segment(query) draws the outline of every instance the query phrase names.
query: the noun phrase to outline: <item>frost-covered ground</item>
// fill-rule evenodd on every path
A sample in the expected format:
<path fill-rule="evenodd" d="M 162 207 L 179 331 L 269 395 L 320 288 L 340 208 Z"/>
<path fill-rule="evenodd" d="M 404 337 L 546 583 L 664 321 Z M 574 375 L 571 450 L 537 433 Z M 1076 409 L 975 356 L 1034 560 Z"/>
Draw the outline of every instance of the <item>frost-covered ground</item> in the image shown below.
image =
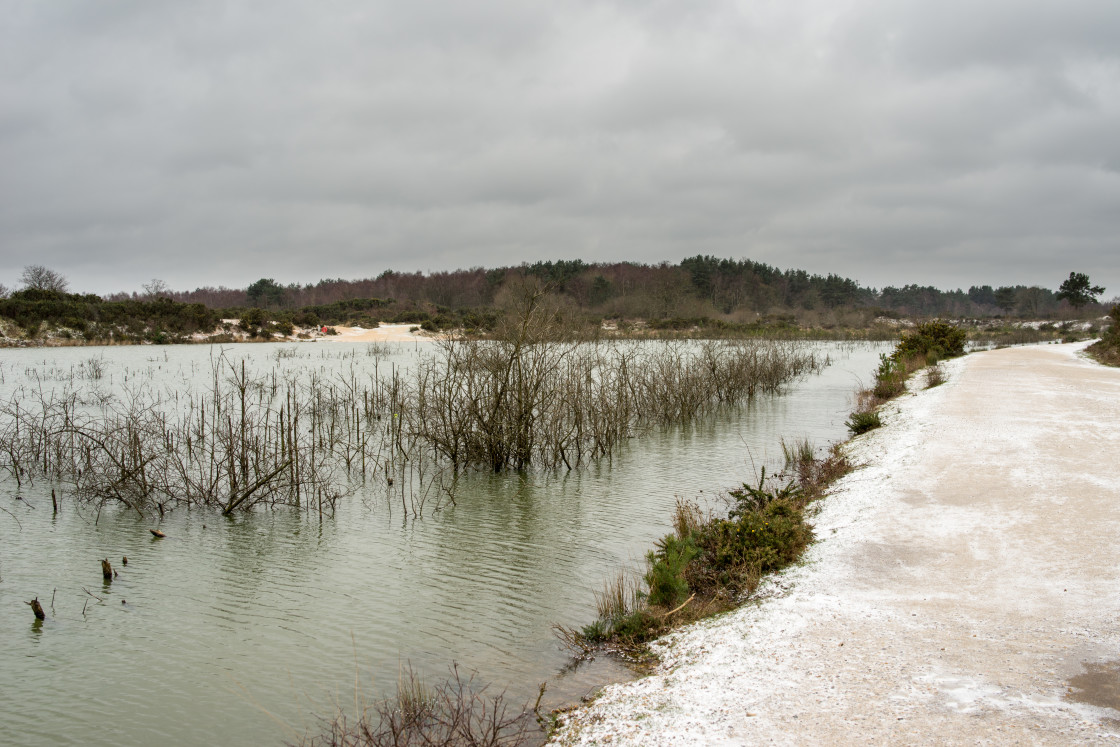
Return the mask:
<path fill-rule="evenodd" d="M 885 408 L 885 427 L 853 440 L 848 451 L 863 467 L 842 480 L 814 517 L 818 538 L 804 562 L 767 582 L 758 601 L 670 636 L 659 648 L 664 664 L 654 676 L 608 688 L 594 703 L 571 714 L 554 741 L 561 744 L 691 745 L 695 744 L 1016 743 L 1120 742 L 1120 584 L 1120 370 L 1102 368 L 1079 357 L 1083 344 L 1005 349 L 975 354 L 946 364 L 948 383 L 901 398 Z"/>

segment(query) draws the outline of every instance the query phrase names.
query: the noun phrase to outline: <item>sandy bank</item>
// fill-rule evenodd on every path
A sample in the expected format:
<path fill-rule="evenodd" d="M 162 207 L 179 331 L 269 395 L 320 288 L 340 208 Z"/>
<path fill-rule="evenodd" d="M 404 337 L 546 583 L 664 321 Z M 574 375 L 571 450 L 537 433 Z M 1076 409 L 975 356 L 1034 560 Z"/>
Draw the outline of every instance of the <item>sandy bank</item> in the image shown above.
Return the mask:
<path fill-rule="evenodd" d="M 416 324 L 381 324 L 378 328 L 366 329 L 359 327 L 353 327 L 333 326 L 338 335 L 320 337 L 318 341 L 353 342 L 397 342 L 430 341 L 438 338 L 426 333 L 420 332 Z"/>
<path fill-rule="evenodd" d="M 610 687 L 594 704 L 572 715 L 556 743 L 653 745 L 732 744 L 1116 743 L 1120 735 L 1120 590 L 1120 370 L 1103 368 L 1077 357 L 1084 344 L 1007 349 L 971 355 L 948 364 L 949 383 L 892 402 L 884 414 L 886 427 L 856 439 L 848 449 L 865 466 L 842 480 L 814 520 L 819 538 L 803 563 L 764 584 L 762 601 L 670 636 L 661 649 L 664 665 L 654 677 Z"/>

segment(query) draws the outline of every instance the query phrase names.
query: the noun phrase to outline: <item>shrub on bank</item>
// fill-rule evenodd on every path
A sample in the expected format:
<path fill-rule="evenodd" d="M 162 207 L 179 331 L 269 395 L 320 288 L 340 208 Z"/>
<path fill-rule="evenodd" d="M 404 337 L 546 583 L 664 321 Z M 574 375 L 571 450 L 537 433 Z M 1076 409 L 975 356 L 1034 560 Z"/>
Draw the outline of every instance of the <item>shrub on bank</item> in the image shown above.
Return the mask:
<path fill-rule="evenodd" d="M 923 358 L 932 353 L 941 358 L 963 356 L 967 336 L 965 330 L 939 320 L 918 324 L 914 331 L 902 337 L 891 357 L 896 361 L 919 357 Z"/>
<path fill-rule="evenodd" d="M 733 598 L 754 590 L 763 574 L 779 570 L 795 560 L 812 539 L 812 530 L 805 521 L 801 510 L 789 499 L 771 496 L 763 508 L 743 508 L 727 519 L 716 519 L 707 524 L 693 539 L 698 549 L 697 560 L 689 569 L 690 587 L 709 596 L 725 595 Z"/>
<path fill-rule="evenodd" d="M 918 324 L 912 333 L 904 335 L 890 355 L 881 355 L 879 367 L 876 372 L 874 385 L 858 394 L 857 410 L 850 415 L 846 424 L 853 435 L 859 435 L 881 425 L 877 409 L 880 405 L 906 392 L 906 382 L 912 373 L 926 367 L 931 367 L 931 373 L 927 378 L 927 386 L 937 386 L 945 381 L 944 370 L 939 367 L 940 359 L 963 355 L 966 338 L 966 331 L 939 320 Z"/>
<path fill-rule="evenodd" d="M 1102 332 L 1101 339 L 1089 347 L 1089 352 L 1101 363 L 1113 366 L 1120 366 L 1120 304 L 1112 308 L 1109 315 L 1112 324 Z"/>
<path fill-rule="evenodd" d="M 777 571 L 796 561 L 814 537 L 804 513 L 806 505 L 822 495 L 827 487 L 851 468 L 836 447 L 826 459 L 787 465 L 796 469 L 797 481 L 767 480 L 764 471 L 756 486 L 746 484 L 728 493 L 733 504 L 725 517 L 704 516 L 695 502 L 679 501 L 674 519 L 675 531 L 661 539 L 648 554 L 643 591 L 620 574 L 599 596 L 599 618 L 579 631 L 557 627 L 558 636 L 568 645 L 583 652 L 603 643 L 637 653 L 642 645 L 678 625 L 726 610 L 754 591 L 765 574 Z"/>
<path fill-rule="evenodd" d="M 852 412 L 845 424 L 853 435 L 859 435 L 879 427 L 882 425 L 880 417 L 878 412 L 874 410 Z"/>

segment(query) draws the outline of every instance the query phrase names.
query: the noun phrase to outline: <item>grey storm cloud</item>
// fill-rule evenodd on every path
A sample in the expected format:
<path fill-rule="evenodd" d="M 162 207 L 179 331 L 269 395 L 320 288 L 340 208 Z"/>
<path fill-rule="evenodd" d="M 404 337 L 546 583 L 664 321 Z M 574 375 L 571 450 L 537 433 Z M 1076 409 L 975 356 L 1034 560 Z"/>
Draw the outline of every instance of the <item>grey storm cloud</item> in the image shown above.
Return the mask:
<path fill-rule="evenodd" d="M 286 282 L 375 275 L 384 270 L 435 270 L 561 258 L 655 262 L 705 253 L 850 276 L 868 285 L 1057 284 L 1073 269 L 1120 294 L 1120 5 L 1113 0 L 939 0 L 807 0 L 673 3 L 626 0 L 546 4 L 504 0 L 365 2 L 87 0 L 0 1 L 0 281 L 13 286 L 24 264 L 45 264 L 65 274 L 78 291 L 134 290 L 154 276 L 181 290 L 205 284 L 243 286 L 264 275 Z"/>

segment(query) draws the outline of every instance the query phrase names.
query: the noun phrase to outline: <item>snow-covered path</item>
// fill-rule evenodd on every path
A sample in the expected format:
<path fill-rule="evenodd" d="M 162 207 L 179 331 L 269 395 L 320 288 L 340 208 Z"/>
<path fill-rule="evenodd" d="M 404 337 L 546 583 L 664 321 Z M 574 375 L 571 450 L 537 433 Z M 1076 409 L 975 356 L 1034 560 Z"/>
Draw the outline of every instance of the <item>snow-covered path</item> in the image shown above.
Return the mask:
<path fill-rule="evenodd" d="M 883 428 L 853 440 L 848 451 L 862 467 L 841 481 L 814 519 L 818 538 L 804 563 L 765 584 L 761 601 L 672 635 L 662 646 L 663 665 L 655 676 L 611 687 L 592 705 L 574 713 L 554 741 L 564 744 L 701 745 L 736 744 L 1058 744 L 1120 741 L 1120 666 L 1120 370 L 1102 368 L 1079 357 L 1083 344 L 1028 347 L 979 353 L 945 364 L 950 378 L 943 386 L 903 397 L 885 408 Z"/>

